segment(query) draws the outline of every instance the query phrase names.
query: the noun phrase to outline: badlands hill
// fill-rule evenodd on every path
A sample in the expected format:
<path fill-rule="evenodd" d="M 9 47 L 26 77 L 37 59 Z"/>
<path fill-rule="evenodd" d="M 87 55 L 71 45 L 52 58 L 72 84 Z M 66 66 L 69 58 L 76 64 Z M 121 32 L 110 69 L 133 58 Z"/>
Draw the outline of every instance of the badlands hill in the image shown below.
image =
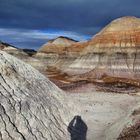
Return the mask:
<path fill-rule="evenodd" d="M 104 28 L 96 35 L 91 39 L 91 41 L 90 45 L 92 45 L 92 44 L 96 46 L 105 47 L 115 47 L 117 50 L 117 47 L 138 47 L 140 44 L 140 19 L 135 17 L 127 16 L 128 17 L 123 17 L 115 20 L 113 21 Z"/>
<path fill-rule="evenodd" d="M 2 50 L 10 54 L 18 57 L 22 59 L 27 57 L 30 56 L 34 55 L 36 52 L 35 50 L 29 49 L 21 49 L 7 43 L 0 41 L 0 50 Z"/>
<path fill-rule="evenodd" d="M 80 54 L 80 53 L 85 47 L 88 43 L 87 41 L 82 41 L 78 42 L 70 38 L 62 36 L 61 36 L 49 41 L 40 48 L 34 56 L 36 58 L 44 62 L 47 62 L 46 66 L 51 66 L 59 68 L 64 69 L 70 65 L 76 59 L 77 59 Z M 46 68 L 47 70 L 47 67 Z"/>
<path fill-rule="evenodd" d="M 79 42 L 70 38 L 62 36 L 58 37 L 52 40 L 49 40 L 47 43 L 40 47 L 36 55 L 37 56 L 41 55 L 42 53 L 42 56 L 46 54 L 46 57 L 48 54 L 48 56 L 52 54 L 53 56 L 53 54 L 57 55 L 61 57 L 78 57 L 81 51 L 88 45 L 88 41 L 79 41 Z"/>
<path fill-rule="evenodd" d="M 82 56 L 80 56 L 71 66 L 70 64 L 69 70 L 75 70 L 75 72 L 82 73 L 88 72 L 91 70 L 95 71 L 94 72 L 94 77 L 99 77 L 105 74 L 113 76 L 118 76 L 125 77 L 130 78 L 128 77 L 135 78 L 140 78 L 139 67 L 140 63 L 140 19 L 135 17 L 127 16 L 128 17 L 123 17 L 115 20 L 110 23 L 98 33 L 89 40 L 88 44 L 82 52 Z"/>
<path fill-rule="evenodd" d="M 76 41 L 70 38 L 62 36 L 61 36 L 59 37 L 58 37 L 54 39 L 49 41 L 41 47 L 38 51 L 40 53 L 49 53 L 52 54 L 50 53 L 55 54 L 65 54 L 65 49 L 70 46 L 74 43 L 78 41 Z"/>

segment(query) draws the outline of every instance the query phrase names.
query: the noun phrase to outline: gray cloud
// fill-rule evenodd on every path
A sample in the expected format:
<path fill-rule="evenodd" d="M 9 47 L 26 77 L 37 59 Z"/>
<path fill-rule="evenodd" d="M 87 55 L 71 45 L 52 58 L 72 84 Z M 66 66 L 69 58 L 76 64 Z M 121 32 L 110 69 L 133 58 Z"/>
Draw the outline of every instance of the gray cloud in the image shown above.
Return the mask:
<path fill-rule="evenodd" d="M 39 0 L 41 1 L 33 0 L 1 0 L 0 9 L 0 18 L 1 16 L 0 24 L 1 26 L 8 27 L 31 28 L 35 29 L 40 28 L 40 29 L 47 28 L 58 28 L 70 30 L 78 30 L 84 28 L 91 28 L 95 26 L 99 26 L 101 27 L 105 25 L 107 23 L 114 18 L 121 16 L 128 15 L 134 15 L 139 16 L 139 7 L 140 1 L 138 0 L 125 0 L 71 0 Z"/>

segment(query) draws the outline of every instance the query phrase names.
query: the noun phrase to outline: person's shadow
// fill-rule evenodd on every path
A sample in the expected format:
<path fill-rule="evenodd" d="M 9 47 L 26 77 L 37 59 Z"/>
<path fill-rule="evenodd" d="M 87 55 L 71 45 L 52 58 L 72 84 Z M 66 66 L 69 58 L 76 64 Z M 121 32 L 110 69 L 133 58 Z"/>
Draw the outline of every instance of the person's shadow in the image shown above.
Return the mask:
<path fill-rule="evenodd" d="M 71 138 L 71 140 L 86 140 L 86 136 L 88 127 L 87 126 L 83 120 L 82 120 L 81 116 L 75 116 L 69 124 L 68 129 L 67 127 L 69 134 L 70 132 Z"/>

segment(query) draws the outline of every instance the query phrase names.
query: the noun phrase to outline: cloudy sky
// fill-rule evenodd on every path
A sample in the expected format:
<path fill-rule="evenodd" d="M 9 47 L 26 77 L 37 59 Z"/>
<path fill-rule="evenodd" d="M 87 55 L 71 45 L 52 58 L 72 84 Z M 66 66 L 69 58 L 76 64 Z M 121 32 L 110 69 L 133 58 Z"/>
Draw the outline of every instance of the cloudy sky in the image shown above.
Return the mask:
<path fill-rule="evenodd" d="M 140 0 L 0 0 L 0 40 L 22 48 L 33 48 L 37 49 L 41 45 L 49 40 L 58 36 L 65 36 L 70 37 L 77 40 L 85 40 L 91 37 L 107 24 L 114 19 L 119 17 L 126 16 L 135 16 L 140 17 Z"/>

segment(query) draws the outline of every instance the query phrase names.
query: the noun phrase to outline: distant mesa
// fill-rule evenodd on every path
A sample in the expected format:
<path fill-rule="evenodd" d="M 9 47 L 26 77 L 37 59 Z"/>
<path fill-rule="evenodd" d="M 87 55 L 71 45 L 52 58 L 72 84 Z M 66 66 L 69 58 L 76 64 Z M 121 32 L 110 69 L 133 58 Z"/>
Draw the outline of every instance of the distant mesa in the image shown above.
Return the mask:
<path fill-rule="evenodd" d="M 64 40 L 62 39 L 66 40 L 70 40 L 76 42 L 78 41 L 71 38 L 64 36 L 60 36 L 54 39 L 49 40 L 49 42 L 53 42 L 58 39 L 61 39 Z"/>
<path fill-rule="evenodd" d="M 70 38 L 62 36 L 61 36 L 59 37 L 58 37 L 54 39 L 50 40 L 45 44 L 41 46 L 37 52 L 36 57 L 55 57 L 68 58 L 66 57 L 74 58 L 74 59 L 78 57 L 79 56 L 81 51 L 87 46 L 88 42 L 89 41 L 79 41 L 79 42 Z"/>
<path fill-rule="evenodd" d="M 38 52 L 47 53 L 56 53 L 60 54 L 64 52 L 65 51 L 65 47 L 66 48 L 76 42 L 77 42 L 77 41 L 67 37 L 61 36 L 59 37 L 58 37 L 55 39 L 53 39 L 49 41 L 41 47 L 38 51 Z"/>

